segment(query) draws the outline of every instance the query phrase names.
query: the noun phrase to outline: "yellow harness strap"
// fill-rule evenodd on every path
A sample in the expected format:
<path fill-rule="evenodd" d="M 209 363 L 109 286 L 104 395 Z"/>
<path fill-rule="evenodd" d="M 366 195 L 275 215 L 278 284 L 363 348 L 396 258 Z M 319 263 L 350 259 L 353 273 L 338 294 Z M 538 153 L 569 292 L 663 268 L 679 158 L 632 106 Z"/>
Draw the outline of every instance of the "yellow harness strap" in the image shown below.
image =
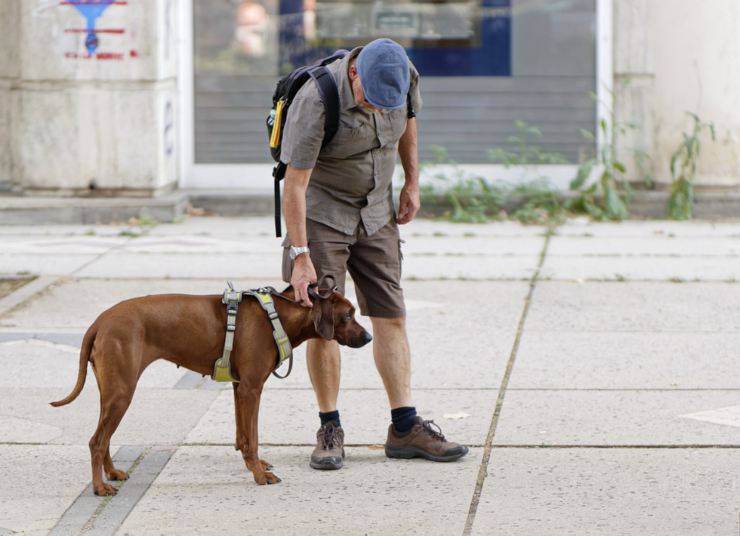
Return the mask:
<path fill-rule="evenodd" d="M 284 376 L 280 376 L 273 371 L 274 376 L 281 378 L 287 377 L 292 369 L 292 346 L 279 318 L 272 296 L 274 289 L 267 287 L 245 291 L 235 291 L 231 282 L 228 282 L 228 287 L 224 292 L 222 300 L 227 306 L 227 323 L 224 350 L 221 358 L 216 361 L 212 377 L 217 382 L 239 382 L 231 373 L 230 354 L 233 348 L 233 343 L 236 326 L 236 316 L 238 305 L 245 295 L 255 297 L 260 305 L 267 313 L 273 328 L 273 335 L 278 351 L 278 357 L 275 370 L 286 360 L 290 360 L 288 372 Z"/>

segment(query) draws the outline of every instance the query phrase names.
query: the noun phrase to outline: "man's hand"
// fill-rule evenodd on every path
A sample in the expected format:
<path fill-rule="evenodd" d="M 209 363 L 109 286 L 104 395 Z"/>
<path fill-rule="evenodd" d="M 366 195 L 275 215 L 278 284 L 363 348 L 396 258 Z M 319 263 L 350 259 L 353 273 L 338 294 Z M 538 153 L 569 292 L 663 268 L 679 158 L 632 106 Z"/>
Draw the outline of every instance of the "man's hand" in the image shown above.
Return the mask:
<path fill-rule="evenodd" d="M 398 215 L 396 220 L 398 224 L 404 224 L 409 223 L 413 219 L 420 208 L 421 204 L 420 199 L 420 192 L 418 184 L 412 184 L 408 183 L 402 187 L 400 194 Z"/>
<path fill-rule="evenodd" d="M 309 297 L 307 289 L 310 283 L 317 283 L 317 275 L 309 254 L 305 253 L 300 255 L 295 259 L 290 282 L 294 289 L 296 297 L 304 307 L 312 307 L 312 303 Z"/>

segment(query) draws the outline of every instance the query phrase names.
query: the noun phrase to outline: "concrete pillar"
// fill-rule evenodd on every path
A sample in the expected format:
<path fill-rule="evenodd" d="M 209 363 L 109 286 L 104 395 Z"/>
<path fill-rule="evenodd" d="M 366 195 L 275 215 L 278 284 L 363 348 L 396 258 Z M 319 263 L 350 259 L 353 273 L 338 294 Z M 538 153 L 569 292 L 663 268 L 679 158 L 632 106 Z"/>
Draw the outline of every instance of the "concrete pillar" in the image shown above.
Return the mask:
<path fill-rule="evenodd" d="M 11 91 L 14 81 L 19 77 L 18 40 L 18 34 L 17 21 L 20 6 L 18 2 L 5 2 L 0 2 L 0 50 L 4 51 L 0 55 L 0 185 L 12 184 L 12 155 L 11 144 L 12 136 Z"/>
<path fill-rule="evenodd" d="M 698 3 L 694 0 L 614 0 L 615 14 L 614 28 L 615 110 L 620 121 L 636 123 L 637 129 L 620 138 L 619 143 L 621 156 L 630 163 L 631 179 L 638 179 L 637 166 L 632 157 L 632 147 L 644 150 L 653 158 L 647 169 L 660 184 L 670 183 L 669 161 L 691 123 L 685 112 L 689 111 L 716 125 L 718 140 L 712 143 L 707 135 L 703 139 L 703 151 L 699 162 L 696 185 L 707 188 L 740 188 L 740 65 L 740 3 L 736 0 L 710 0 Z"/>
<path fill-rule="evenodd" d="M 82 195 L 93 192 L 97 194 L 150 195 L 173 188 L 177 179 L 177 15 L 177 0 L 149 0 L 64 2 L 48 0 L 4 0 L 1 4 L 11 16 L 0 18 L 15 31 L 18 54 L 14 67 L 4 67 L 0 58 L 0 75 L 6 70 L 10 77 L 12 129 L 12 180 L 25 192 L 31 194 Z"/>

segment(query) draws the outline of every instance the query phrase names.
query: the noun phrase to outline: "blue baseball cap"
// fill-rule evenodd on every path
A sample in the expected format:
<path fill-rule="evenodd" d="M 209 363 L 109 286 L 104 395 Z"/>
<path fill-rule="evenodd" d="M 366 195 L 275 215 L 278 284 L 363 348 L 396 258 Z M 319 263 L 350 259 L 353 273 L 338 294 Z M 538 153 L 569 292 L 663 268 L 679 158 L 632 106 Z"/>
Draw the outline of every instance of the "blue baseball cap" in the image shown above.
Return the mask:
<path fill-rule="evenodd" d="M 405 106 L 410 84 L 409 60 L 402 46 L 388 38 L 381 38 L 373 41 L 363 47 L 358 56 L 355 64 L 366 100 L 376 108 L 385 109 L 398 109 Z"/>

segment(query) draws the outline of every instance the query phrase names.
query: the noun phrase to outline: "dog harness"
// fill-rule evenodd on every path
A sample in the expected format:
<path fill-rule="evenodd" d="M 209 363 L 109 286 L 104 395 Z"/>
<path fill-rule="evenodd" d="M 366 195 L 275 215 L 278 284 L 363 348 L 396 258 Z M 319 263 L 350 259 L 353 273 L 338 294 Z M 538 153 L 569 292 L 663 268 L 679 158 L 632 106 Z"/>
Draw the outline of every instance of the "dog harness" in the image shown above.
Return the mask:
<path fill-rule="evenodd" d="M 289 339 L 280 321 L 272 296 L 280 294 L 272 287 L 264 287 L 242 291 L 235 291 L 232 282 L 228 281 L 228 287 L 224 290 L 222 301 L 227 307 L 226 334 L 222 356 L 215 363 L 212 378 L 218 382 L 240 382 L 232 375 L 230 357 L 233 347 L 236 325 L 236 318 L 239 304 L 245 296 L 251 296 L 255 298 L 267 314 L 273 328 L 273 335 L 278 351 L 275 369 L 271 373 L 279 378 L 286 378 L 292 370 L 293 362 L 293 352 Z M 278 375 L 276 371 L 285 360 L 289 360 L 288 370 L 284 376 Z"/>

